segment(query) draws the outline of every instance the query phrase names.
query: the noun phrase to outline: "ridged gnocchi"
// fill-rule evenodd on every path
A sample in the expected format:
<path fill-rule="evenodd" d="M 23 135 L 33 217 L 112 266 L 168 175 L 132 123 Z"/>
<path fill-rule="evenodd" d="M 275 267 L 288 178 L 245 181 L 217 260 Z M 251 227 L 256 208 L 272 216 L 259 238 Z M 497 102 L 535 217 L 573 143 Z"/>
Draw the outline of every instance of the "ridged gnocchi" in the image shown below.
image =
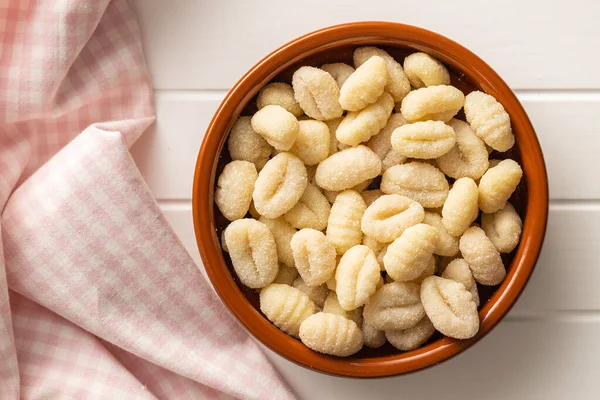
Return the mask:
<path fill-rule="evenodd" d="M 412 122 L 430 120 L 434 120 L 446 122 L 456 115 L 463 106 L 465 101 L 465 97 L 463 93 L 455 87 L 447 85 L 434 86 L 426 87 L 412 91 L 402 100 L 401 107 L 401 113 L 407 120 Z"/>
<path fill-rule="evenodd" d="M 255 182 L 258 176 L 255 165 L 247 161 L 237 160 L 229 163 L 225 166 L 217 181 L 214 199 L 217 206 L 221 212 L 228 220 L 232 221 L 243 218 L 247 214 L 251 202 Z"/>
<path fill-rule="evenodd" d="M 385 91 L 375 102 L 357 111 L 350 112 L 346 115 L 337 128 L 336 135 L 338 142 L 351 146 L 355 146 L 368 140 L 379 133 L 379 131 L 385 127 L 394 107 L 393 98 Z"/>
<path fill-rule="evenodd" d="M 261 109 L 268 105 L 277 105 L 284 108 L 296 117 L 300 117 L 303 113 L 302 109 L 295 98 L 293 88 L 289 84 L 281 82 L 274 82 L 265 86 L 259 93 L 257 100 L 257 105 L 258 109 Z"/>
<path fill-rule="evenodd" d="M 292 250 L 296 267 L 301 277 L 308 286 L 317 286 L 326 282 L 333 274 L 336 268 L 336 252 L 334 247 L 322 232 L 312 229 L 306 228 L 300 230 L 294 234 L 290 243 Z"/>
<path fill-rule="evenodd" d="M 479 331 L 479 316 L 477 312 L 477 307 L 470 293 L 463 284 L 447 279 L 435 276 L 425 279 L 421 286 L 421 299 L 425 312 L 435 328 L 437 330 L 447 336 L 458 339 L 467 339 L 472 337 Z"/>
<path fill-rule="evenodd" d="M 443 173 L 434 166 L 421 162 L 409 162 L 388 168 L 383 174 L 381 182 L 381 189 L 383 193 L 390 194 L 396 194 L 408 197 L 418 202 L 425 208 L 434 208 L 442 206 L 446 200 L 449 192 L 449 185 Z"/>
<path fill-rule="evenodd" d="M 477 135 L 487 144 L 495 150 L 502 152 L 506 151 L 513 147 L 515 140 L 511 127 L 510 121 L 510 117 L 501 104 L 493 97 L 485 93 L 479 91 L 475 91 L 468 94 L 465 99 L 464 104 L 465 117 Z"/>
<path fill-rule="evenodd" d="M 362 307 L 356 308 L 352 310 L 348 311 L 341 307 L 339 302 L 338 297 L 335 291 L 330 291 L 324 303 L 323 308 L 323 313 L 329 313 L 333 314 L 340 315 L 353 321 L 359 326 L 363 325 L 362 324 L 362 314 L 363 310 Z"/>
<path fill-rule="evenodd" d="M 515 160 L 507 159 L 501 161 L 499 164 L 489 169 L 481 178 L 479 184 L 479 201 L 478 199 L 479 208 L 485 213 L 494 213 L 503 208 L 518 185 L 522 177 L 523 172 L 519 164 Z"/>
<path fill-rule="evenodd" d="M 456 142 L 456 135 L 452 127 L 440 121 L 423 121 L 403 125 L 395 129 L 392 134 L 391 141 L 393 148 L 397 153 L 406 157 L 425 159 L 435 159 L 449 152 L 454 146 Z"/>
<path fill-rule="evenodd" d="M 508 201 L 505 206 L 501 209 L 492 214 L 482 214 L 481 223 L 483 229 L 486 235 L 500 253 L 508 253 L 514 250 L 518 244 L 522 233 L 522 220 L 512 205 Z"/>
<path fill-rule="evenodd" d="M 455 181 L 448 194 L 447 198 L 442 207 L 442 224 L 450 234 L 457 237 L 462 235 L 463 233 L 472 223 L 478 217 L 478 198 L 479 194 L 477 186 L 473 179 L 465 177 Z"/>
<path fill-rule="evenodd" d="M 449 233 L 442 223 L 442 218 L 437 212 L 425 211 L 422 222 L 436 228 L 439 234 L 439 239 L 433 254 L 444 256 L 455 256 L 459 251 L 459 239 Z"/>
<path fill-rule="evenodd" d="M 425 53 L 420 52 L 418 53 L 414 53 L 406 57 L 404 61 L 404 70 L 412 86 L 416 89 L 424 87 L 442 85 L 450 85 L 450 74 L 443 64 L 431 56 Z"/>
<path fill-rule="evenodd" d="M 269 143 L 252 129 L 250 117 L 246 116 L 237 119 L 233 125 L 229 134 L 228 143 L 228 149 L 232 160 L 242 160 L 251 162 L 255 164 L 257 171 L 260 171 L 269 159 L 273 149 Z"/>
<path fill-rule="evenodd" d="M 341 105 L 339 103 L 340 89 L 334 78 L 327 72 L 318 68 L 308 66 L 304 66 L 295 71 L 292 78 L 292 84 L 294 91 L 295 98 L 306 115 L 314 119 L 322 121 L 330 120 L 341 116 L 343 112 Z"/>
<path fill-rule="evenodd" d="M 309 317 L 317 312 L 317 307 L 309 298 L 306 294 L 299 290 L 288 285 L 273 283 L 261 290 L 259 299 L 261 312 L 278 328 L 284 332 L 298 339 L 300 330 L 301 323 Z"/>
<path fill-rule="evenodd" d="M 337 195 L 331 209 L 326 232 L 327 237 L 334 246 L 338 255 L 342 255 L 349 249 L 354 246 L 361 243 L 363 235 L 361 228 L 361 220 L 366 209 L 366 205 L 360 194 L 355 191 L 349 190 L 341 192 Z"/>
<path fill-rule="evenodd" d="M 429 318 L 425 316 L 414 326 L 410 328 L 402 330 L 389 330 L 385 331 L 385 338 L 396 348 L 402 351 L 408 351 L 413 350 L 419 347 L 431 337 L 435 331 L 435 328 Z"/>
<path fill-rule="evenodd" d="M 297 229 L 308 228 L 319 230 L 323 230 L 326 228 L 331 206 L 324 194 L 320 191 L 318 187 L 313 184 L 308 184 L 301 198 L 291 210 L 284 214 L 284 219 L 292 226 Z"/>
<path fill-rule="evenodd" d="M 301 291 L 306 294 L 315 305 L 322 308 L 329 293 L 329 290 L 325 284 L 323 284 L 316 286 L 308 286 L 301 277 L 297 277 L 292 283 L 291 286 Z"/>
<path fill-rule="evenodd" d="M 296 117 L 284 108 L 277 105 L 267 105 L 255 113 L 251 120 L 251 124 L 254 131 L 260 135 L 272 146 L 277 150 L 286 151 L 291 148 L 298 135 L 299 129 L 299 123 Z"/>
<path fill-rule="evenodd" d="M 385 243 L 392 242 L 397 238 L 408 228 L 421 222 L 424 217 L 424 209 L 419 203 L 407 197 L 394 194 L 381 196 L 370 205 L 364 212 L 361 222 L 361 228 L 364 234 L 380 242 Z"/>
<path fill-rule="evenodd" d="M 459 258 L 451 261 L 447 266 L 441 275 L 443 278 L 452 280 L 462 284 L 471 294 L 476 305 L 479 306 L 479 298 L 477 286 L 471 270 L 468 263 L 463 259 Z"/>
<path fill-rule="evenodd" d="M 308 181 L 306 169 L 301 160 L 291 153 L 285 152 L 277 155 L 267 162 L 258 175 L 254 187 L 253 195 L 254 205 L 260 214 L 268 218 L 276 218 L 288 212 L 301 198 L 306 188 Z"/>
<path fill-rule="evenodd" d="M 383 259 L 386 272 L 396 281 L 409 281 L 420 276 L 428 266 L 439 239 L 439 234 L 437 229 L 429 225 L 420 223 L 410 227 L 405 230 L 402 235 L 389 245 Z"/>
<path fill-rule="evenodd" d="M 386 64 L 388 75 L 388 81 L 384 88 L 386 92 L 391 94 L 395 102 L 399 102 L 410 92 L 410 83 L 401 65 L 385 51 L 376 47 L 370 46 L 363 47 L 360 47 L 355 50 L 353 56 L 354 63 L 357 67 L 362 65 L 370 59 L 375 56 L 382 58 Z"/>
<path fill-rule="evenodd" d="M 362 326 L 362 330 L 364 345 L 370 348 L 378 348 L 384 345 L 386 341 L 386 336 L 384 331 L 375 329 L 374 327 L 368 324 L 363 322 Z"/>
<path fill-rule="evenodd" d="M 340 93 L 339 102 L 344 110 L 353 111 L 358 111 L 375 102 L 384 93 L 384 88 L 388 81 L 388 72 L 385 61 L 381 57 L 375 56 L 370 58 L 363 64 L 359 66 L 346 80 L 340 89 Z"/>
<path fill-rule="evenodd" d="M 493 244 L 480 227 L 474 226 L 465 231 L 461 237 L 459 244 L 460 251 L 464 259 L 469 265 L 473 273 L 473 276 L 477 282 L 483 285 L 493 286 L 501 283 L 507 275 L 499 253 Z"/>
<path fill-rule="evenodd" d="M 320 353 L 342 357 L 349 356 L 356 353 L 362 348 L 363 342 L 362 332 L 354 321 L 348 319 L 342 316 L 328 313 L 319 312 L 307 318 L 301 323 L 299 335 L 302 342 L 309 348 Z"/>
<path fill-rule="evenodd" d="M 337 191 L 348 189 L 367 180 L 378 176 L 381 172 L 381 159 L 367 147 L 363 145 L 346 149 L 338 152 L 332 155 L 320 163 L 317 169 L 315 177 L 317 185 L 326 190 Z"/>
<path fill-rule="evenodd" d="M 297 137 L 289 151 L 301 159 L 305 165 L 310 166 L 316 165 L 328 157 L 330 149 L 330 134 L 328 126 L 324 122 L 313 120 L 304 120 L 299 122 L 299 129 Z"/>
<path fill-rule="evenodd" d="M 366 246 L 362 245 L 356 245 L 346 251 L 340 260 L 335 272 L 336 286 L 336 292 L 341 306 L 344 310 L 351 311 L 365 304 L 375 291 L 380 279 L 380 267 L 372 250 Z"/>
<path fill-rule="evenodd" d="M 298 231 L 293 227 L 282 217 L 271 219 L 261 216 L 259 219 L 260 222 L 266 225 L 273 235 L 275 241 L 278 258 L 280 262 L 290 267 L 294 267 L 294 262 L 293 255 L 290 243 L 293 235 Z"/>
<path fill-rule="evenodd" d="M 436 159 L 436 163 L 439 169 L 446 175 L 456 179 L 464 177 L 468 177 L 475 180 L 480 178 L 489 167 L 488 154 L 484 143 L 473 131 L 468 124 L 463 121 L 452 119 L 447 123 L 454 131 L 456 135 L 456 145 L 446 153 Z"/>
<path fill-rule="evenodd" d="M 410 328 L 416 325 L 425 315 L 425 311 L 421 302 L 419 285 L 413 283 L 399 282 L 392 282 L 385 285 L 376 291 L 364 308 L 363 313 L 364 322 L 379 330 L 401 330 Z"/>
<path fill-rule="evenodd" d="M 275 242 L 272 234 L 269 230 L 266 225 L 253 219 L 239 219 L 234 221 L 226 228 L 224 236 L 231 261 L 237 276 L 244 285 L 250 288 L 261 288 L 272 282 L 277 274 L 278 270 L 278 260 Z"/>
<path fill-rule="evenodd" d="M 329 73 L 333 77 L 340 88 L 343 87 L 342 86 L 348 78 L 355 70 L 352 66 L 344 63 L 332 63 L 330 64 L 325 64 L 321 66 L 321 69 Z"/>

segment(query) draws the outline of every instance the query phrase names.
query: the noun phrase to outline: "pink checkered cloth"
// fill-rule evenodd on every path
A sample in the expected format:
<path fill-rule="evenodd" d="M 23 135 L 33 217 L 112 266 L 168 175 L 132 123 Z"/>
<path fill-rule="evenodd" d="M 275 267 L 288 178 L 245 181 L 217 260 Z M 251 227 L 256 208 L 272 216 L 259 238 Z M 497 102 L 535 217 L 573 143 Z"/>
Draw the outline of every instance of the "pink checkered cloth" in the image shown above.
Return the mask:
<path fill-rule="evenodd" d="M 126 0 L 0 0 L 0 300 L 0 399 L 195 399 L 208 398 L 293 399 L 292 393 L 255 344 L 226 311 L 167 224 L 127 150 L 154 120 L 151 89 L 135 18 Z"/>

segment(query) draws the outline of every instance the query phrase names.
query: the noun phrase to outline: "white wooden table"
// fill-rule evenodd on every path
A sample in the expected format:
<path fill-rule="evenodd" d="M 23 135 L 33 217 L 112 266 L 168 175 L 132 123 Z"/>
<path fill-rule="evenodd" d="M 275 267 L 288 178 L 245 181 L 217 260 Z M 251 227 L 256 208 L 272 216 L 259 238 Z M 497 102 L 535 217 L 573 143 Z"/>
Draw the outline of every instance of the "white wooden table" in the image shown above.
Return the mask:
<path fill-rule="evenodd" d="M 501 325 L 469 351 L 437 367 L 407 376 L 377 380 L 351 380 L 326 376 L 299 367 L 266 350 L 267 354 L 302 399 L 461 399 L 468 395 L 484 399 L 567 399 L 600 398 L 600 182 L 598 178 L 600 145 L 600 2 L 596 0 L 475 1 L 412 0 L 312 0 L 294 1 L 270 0 L 254 1 L 232 0 L 136 0 L 135 4 L 142 29 L 144 45 L 156 93 L 157 122 L 133 148 L 134 157 L 167 217 L 194 259 L 200 264 L 191 219 L 191 189 L 195 160 L 207 125 L 225 93 L 248 68 L 273 49 L 302 34 L 327 25 L 360 20 L 391 20 L 420 26 L 443 34 L 465 45 L 488 62 L 514 89 L 532 119 L 544 151 L 550 180 L 550 217 L 544 248 L 536 270 L 524 295 Z"/>

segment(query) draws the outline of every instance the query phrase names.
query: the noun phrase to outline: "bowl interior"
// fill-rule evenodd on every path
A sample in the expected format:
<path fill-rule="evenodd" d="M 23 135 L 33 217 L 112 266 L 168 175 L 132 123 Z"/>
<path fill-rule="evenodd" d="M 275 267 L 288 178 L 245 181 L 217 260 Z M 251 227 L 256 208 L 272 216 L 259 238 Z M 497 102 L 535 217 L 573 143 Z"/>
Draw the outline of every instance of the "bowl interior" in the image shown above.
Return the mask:
<path fill-rule="evenodd" d="M 270 54 L 246 74 L 226 97 L 210 125 L 199 156 L 194 188 L 194 218 L 197 240 L 208 275 L 224 302 L 248 330 L 264 344 L 292 361 L 319 371 L 345 376 L 368 377 L 393 375 L 417 370 L 437 363 L 457 354 L 484 336 L 508 311 L 525 285 L 535 264 L 543 239 L 547 216 L 547 183 L 544 162 L 533 128 L 519 102 L 501 78 L 482 61 L 460 45 L 434 33 L 405 25 L 386 23 L 358 23 L 330 28 L 302 37 Z M 217 178 L 230 158 L 225 145 L 230 127 L 239 115 L 252 115 L 256 110 L 256 95 L 263 86 L 272 81 L 290 82 L 294 71 L 303 65 L 319 66 L 326 63 L 343 62 L 353 65 L 352 56 L 354 48 L 366 45 L 375 45 L 385 50 L 401 63 L 407 55 L 416 51 L 423 51 L 441 60 L 450 71 L 452 83 L 466 94 L 474 90 L 481 90 L 497 98 L 509 112 L 517 144 L 507 153 L 493 152 L 489 158 L 511 158 L 517 160 L 524 168 L 524 178 L 510 200 L 524 221 L 523 237 L 516 251 L 502 256 L 508 276 L 499 287 L 479 286 L 481 330 L 473 339 L 459 341 L 436 334 L 421 348 L 408 352 L 401 352 L 388 344 L 378 349 L 364 348 L 354 356 L 342 359 L 316 353 L 277 329 L 260 313 L 257 291 L 245 287 L 238 281 L 228 256 L 220 251 L 219 238 L 228 222 L 214 205 L 213 194 Z M 464 120 L 462 110 L 456 118 Z"/>

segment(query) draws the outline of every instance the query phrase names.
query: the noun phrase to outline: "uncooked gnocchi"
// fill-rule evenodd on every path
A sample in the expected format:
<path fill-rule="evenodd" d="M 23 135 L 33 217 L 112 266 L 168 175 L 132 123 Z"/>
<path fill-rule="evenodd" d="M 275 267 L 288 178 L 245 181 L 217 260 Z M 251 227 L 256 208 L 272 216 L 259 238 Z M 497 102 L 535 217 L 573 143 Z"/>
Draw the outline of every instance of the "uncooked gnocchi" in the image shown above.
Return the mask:
<path fill-rule="evenodd" d="M 260 171 L 269 159 L 273 149 L 266 140 L 252 129 L 250 116 L 239 117 L 233 125 L 230 132 L 228 142 L 228 149 L 232 160 L 242 160 L 251 162 L 255 164 L 257 171 Z"/>
<path fill-rule="evenodd" d="M 404 70 L 412 86 L 416 89 L 424 87 L 442 85 L 450 85 L 450 74 L 444 65 L 436 59 L 425 53 L 419 52 L 421 53 L 414 53 L 406 57 L 404 61 Z"/>
<path fill-rule="evenodd" d="M 443 173 L 434 166 L 421 162 L 411 162 L 391 167 L 384 172 L 381 181 L 381 190 L 387 194 L 396 194 L 408 197 L 418 202 L 425 208 L 435 208 L 443 205 L 449 193 L 449 185 Z"/>
<path fill-rule="evenodd" d="M 375 56 L 382 58 L 386 64 L 388 75 L 388 81 L 384 88 L 386 92 L 391 94 L 395 102 L 399 102 L 410 92 L 410 83 L 401 65 L 385 51 L 376 47 L 367 46 L 358 48 L 354 52 L 353 57 L 354 63 L 357 67 L 362 65 Z"/>
<path fill-rule="evenodd" d="M 437 330 L 447 336 L 458 339 L 467 339 L 473 337 L 477 332 L 479 328 L 479 316 L 477 312 L 477 307 L 470 292 L 466 289 L 464 285 L 455 281 L 435 276 L 425 279 L 421 286 L 421 299 L 425 312 L 435 328 Z"/>
<path fill-rule="evenodd" d="M 355 191 L 349 190 L 341 192 L 337 195 L 331 209 L 326 232 L 327 237 L 334 246 L 338 255 L 342 255 L 349 249 L 354 246 L 361 243 L 363 235 L 361 228 L 361 220 L 366 209 L 366 205 L 360 194 Z"/>
<path fill-rule="evenodd" d="M 278 270 L 278 262 L 276 246 L 273 236 L 266 225 L 253 219 L 239 219 L 234 221 L 226 228 L 224 236 L 229 254 L 235 271 L 241 282 L 246 286 L 252 288 L 261 288 L 272 282 L 276 277 Z"/>
<path fill-rule="evenodd" d="M 409 121 L 415 121 L 434 120 L 446 122 L 456 115 L 463 106 L 465 101 L 465 97 L 463 93 L 455 87 L 447 85 L 434 86 L 426 87 L 412 91 L 402 100 L 401 107 L 401 114 Z"/>
<path fill-rule="evenodd" d="M 288 285 L 273 283 L 261 290 L 259 299 L 261 312 L 277 327 L 284 332 L 298 339 L 301 323 L 310 316 L 316 313 L 317 307 L 306 294 L 299 290 Z"/>
<path fill-rule="evenodd" d="M 465 99 L 464 104 L 465 117 L 477 135 L 487 144 L 495 150 L 502 152 L 506 151 L 513 147 L 515 140 L 511 127 L 510 121 L 510 117 L 501 104 L 493 97 L 485 93 L 479 91 L 475 91 L 468 94 Z"/>
<path fill-rule="evenodd" d="M 479 185 L 479 208 L 485 213 L 494 213 L 503 208 L 510 197 L 518 185 L 522 177 L 523 172 L 519 164 L 515 160 L 507 159 L 501 161 L 499 164 L 489 169 L 481 178 Z"/>
<path fill-rule="evenodd" d="M 248 211 L 252 198 L 252 193 L 254 189 L 254 184 L 258 176 L 255 165 L 247 161 L 236 160 L 229 163 L 225 166 L 217 181 L 217 187 L 215 191 L 215 202 L 220 211 L 228 220 L 232 221 L 243 218 Z"/>
<path fill-rule="evenodd" d="M 388 72 L 385 61 L 381 57 L 375 56 L 370 58 L 363 64 L 358 67 L 346 80 L 340 90 L 339 102 L 343 109 L 350 111 L 358 111 L 375 102 L 384 93 L 384 88 L 388 81 Z"/>
<path fill-rule="evenodd" d="M 519 242 L 522 231 L 522 220 L 512 205 L 507 202 L 505 206 L 500 210 L 492 214 L 483 213 L 481 219 L 482 227 L 487 236 L 499 252 L 504 253 L 509 253 L 515 249 Z"/>
<path fill-rule="evenodd" d="M 355 322 L 342 316 L 323 312 L 320 312 L 307 318 L 301 323 L 299 335 L 302 342 L 309 348 L 320 353 L 342 357 L 349 356 L 359 351 L 363 345 L 363 339 L 361 331 Z"/>
<path fill-rule="evenodd" d="M 460 239 L 459 246 L 461 254 L 470 267 L 477 282 L 483 285 L 493 286 L 500 284 L 504 279 L 507 274 L 498 251 L 482 229 L 476 226 L 473 226 L 465 231 Z"/>
<path fill-rule="evenodd" d="M 294 234 L 290 243 L 292 250 L 296 267 L 301 277 L 308 286 L 317 286 L 326 282 L 333 274 L 336 267 L 336 252 L 334 247 L 322 232 L 313 229 L 305 228 Z"/>
<path fill-rule="evenodd" d="M 413 283 L 399 282 L 392 282 L 385 285 L 376 291 L 364 308 L 363 312 L 364 322 L 379 330 L 401 330 L 410 328 L 416 325 L 425 315 L 425 311 L 421 302 L 419 285 Z"/>
<path fill-rule="evenodd" d="M 317 185 L 326 190 L 337 191 L 348 189 L 367 180 L 378 176 L 381 172 L 381 161 L 377 155 L 366 146 L 361 145 L 350 148 L 337 152 L 321 162 L 317 168 L 315 178 Z"/>
<path fill-rule="evenodd" d="M 393 131 L 391 142 L 394 150 L 398 153 L 406 157 L 425 159 L 435 159 L 449 152 L 454 146 L 456 142 L 456 135 L 452 127 L 440 121 L 423 121 L 403 125 Z"/>
<path fill-rule="evenodd" d="M 396 281 L 409 281 L 418 277 L 426 270 L 428 266 L 439 239 L 439 234 L 437 229 L 429 225 L 421 223 L 410 227 L 405 230 L 402 235 L 389 245 L 383 259 L 385 269 L 390 276 Z"/>
<path fill-rule="evenodd" d="M 375 102 L 358 111 L 348 113 L 341 122 L 337 128 L 336 135 L 338 142 L 351 146 L 356 146 L 360 143 L 365 142 L 375 135 L 377 135 L 381 129 L 385 127 L 394 107 L 393 99 L 388 93 L 384 92 Z"/>
<path fill-rule="evenodd" d="M 288 152 L 284 152 L 277 155 L 267 162 L 258 175 L 254 187 L 253 196 L 254 204 L 259 214 L 269 218 L 276 218 L 284 214 L 292 208 L 299 201 L 303 194 L 308 183 L 306 168 L 300 159 Z"/>
<path fill-rule="evenodd" d="M 308 228 L 319 230 L 323 230 L 326 228 L 331 206 L 324 194 L 314 184 L 308 184 L 302 196 L 295 206 L 284 215 L 284 219 L 292 226 L 297 229 Z"/>
<path fill-rule="evenodd" d="M 381 196 L 376 200 L 366 209 L 361 221 L 361 228 L 364 234 L 369 236 L 380 242 L 385 243 L 392 242 L 397 238 L 408 228 L 421 222 L 424 217 L 424 209 L 419 203 L 404 196 L 393 194 Z"/>
<path fill-rule="evenodd" d="M 251 120 L 251 124 L 254 131 L 260 135 L 272 146 L 277 150 L 286 151 L 291 148 L 298 135 L 299 129 L 299 123 L 296 117 L 284 108 L 277 105 L 268 105 L 256 112 Z"/>
<path fill-rule="evenodd" d="M 295 98 L 293 88 L 289 84 L 281 82 L 274 82 L 265 86 L 259 93 L 257 100 L 257 105 L 258 109 L 261 109 L 268 105 L 277 105 L 284 108 L 296 117 L 300 117 L 303 113 L 302 109 Z"/>
<path fill-rule="evenodd" d="M 509 200 L 522 180 L 523 172 L 516 160 L 489 159 L 492 151 L 504 151 L 515 145 L 508 114 L 493 97 L 477 91 L 466 96 L 452 85 L 447 67 L 426 53 L 414 53 L 399 61 L 382 49 L 367 45 L 353 51 L 354 67 L 335 60 L 318 68 L 303 65 L 293 73 L 292 82 L 272 82 L 263 87 L 256 99 L 257 110 L 253 116 L 242 116 L 233 122 L 223 160 L 233 159 L 216 179 L 214 204 L 230 222 L 221 233 L 221 245 L 225 259 L 229 258 L 240 283 L 251 289 L 260 289 L 260 310 L 277 328 L 298 339 L 308 348 L 328 355 L 343 357 L 357 353 L 363 346 L 379 348 L 388 341 L 399 351 L 412 351 L 428 342 L 436 330 L 455 339 L 471 338 L 479 331 L 479 285 L 496 286 L 508 275 L 500 253 L 511 253 L 518 246 L 524 222 Z M 468 122 L 461 121 L 463 108 Z"/>
<path fill-rule="evenodd" d="M 336 292 L 341 306 L 344 310 L 351 311 L 365 304 L 375 291 L 380 279 L 380 267 L 373 252 L 369 247 L 362 245 L 356 245 L 346 251 L 340 260 L 335 273 L 336 285 Z"/>
<path fill-rule="evenodd" d="M 318 68 L 307 66 L 299 68 L 293 75 L 292 82 L 295 97 L 305 114 L 314 119 L 322 121 L 330 120 L 341 116 L 343 112 L 342 108 L 339 103 L 340 89 L 334 78 L 327 72 Z"/>

